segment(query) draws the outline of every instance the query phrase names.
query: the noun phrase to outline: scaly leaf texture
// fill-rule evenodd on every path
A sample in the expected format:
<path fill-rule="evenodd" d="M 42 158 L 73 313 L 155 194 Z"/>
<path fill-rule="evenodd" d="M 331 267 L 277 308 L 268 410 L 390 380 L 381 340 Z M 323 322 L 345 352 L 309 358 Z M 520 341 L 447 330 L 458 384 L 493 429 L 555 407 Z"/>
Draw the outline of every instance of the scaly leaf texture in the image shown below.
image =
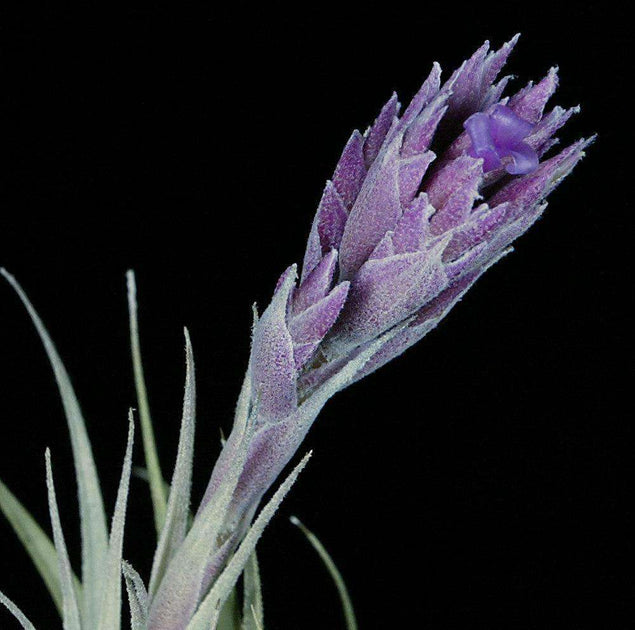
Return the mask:
<path fill-rule="evenodd" d="M 83 611 L 88 627 L 96 627 L 101 594 L 103 590 L 103 568 L 108 550 L 108 535 L 103 501 L 91 446 L 79 404 L 67 372 L 51 339 L 39 316 L 21 287 L 12 275 L 2 268 L 0 272 L 11 285 L 20 298 L 29 314 L 45 348 L 57 382 L 67 420 L 70 435 L 77 481 L 81 526 L 82 556 Z"/>
<path fill-rule="evenodd" d="M 59 580 L 57 552 L 53 543 L 31 515 L 1 480 L 0 482 L 0 509 L 4 514 L 32 560 L 38 572 L 42 578 L 61 616 L 63 612 L 63 598 Z M 74 575 L 74 581 L 77 592 L 81 593 L 81 585 Z"/>
<path fill-rule="evenodd" d="M 190 495 L 193 461 L 195 426 L 195 403 L 196 399 L 194 358 L 189 333 L 185 328 L 186 378 L 182 419 L 175 467 L 173 474 L 166 515 L 153 563 L 149 588 L 150 597 L 154 595 L 170 561 L 185 538 L 188 523 L 190 502 Z"/>
<path fill-rule="evenodd" d="M 132 455 L 134 440 L 134 422 L 132 410 L 129 410 L 129 426 L 127 444 L 111 527 L 107 560 L 103 568 L 104 578 L 104 588 L 102 594 L 99 619 L 97 627 L 98 630 L 119 630 L 121 621 L 121 592 L 122 552 L 126 512 L 132 461 Z"/>
<path fill-rule="evenodd" d="M 358 354 L 337 367 L 333 375 L 317 388 L 309 393 L 301 392 L 302 403 L 301 407 L 304 424 L 310 425 L 315 419 L 328 400 L 351 383 L 373 357 L 387 344 L 393 339 L 409 324 L 409 320 L 406 321 L 390 330 L 371 343 Z"/>
<path fill-rule="evenodd" d="M 254 423 L 248 420 L 244 426 L 228 474 L 221 484 L 213 502 L 209 502 L 197 515 L 192 526 L 178 552 L 170 563 L 151 603 L 149 622 L 149 630 L 163 630 L 169 628 L 183 626 L 191 617 L 198 603 L 208 561 L 214 550 L 213 545 L 219 538 L 223 531 L 228 508 L 242 471 L 253 431 Z"/>
<path fill-rule="evenodd" d="M 312 454 L 310 451 L 292 471 L 262 510 L 246 534 L 237 550 L 201 604 L 193 619 L 187 626 L 187 630 L 209 630 L 210 626 L 215 629 L 214 624 L 219 611 L 230 594 L 255 549 L 257 543 L 265 528 L 272 518 L 286 495 L 289 491 L 308 462 Z"/>
<path fill-rule="evenodd" d="M 237 589 L 233 588 L 218 617 L 216 630 L 241 630 L 241 624 L 240 611 L 238 601 L 238 596 Z"/>
<path fill-rule="evenodd" d="M 130 341 L 135 385 L 136 389 L 144 454 L 149 477 L 150 490 L 153 507 L 156 532 L 159 536 L 163 528 L 167 507 L 167 493 L 159 461 L 151 418 L 141 355 L 138 321 L 137 289 L 134 271 L 130 270 L 126 273 L 129 316 Z"/>
<path fill-rule="evenodd" d="M 243 613 L 242 630 L 262 630 L 264 627 L 264 611 L 261 580 L 256 550 L 251 555 L 245 567 L 243 574 Z"/>
<path fill-rule="evenodd" d="M 320 557 L 328 571 L 337 589 L 341 601 L 343 612 L 345 617 L 347 630 L 357 630 L 357 624 L 351 599 L 344 581 L 341 574 L 330 555 L 315 534 L 308 529 L 297 517 L 294 516 L 289 520 L 301 530 Z"/>
<path fill-rule="evenodd" d="M 5 595 L 0 590 L 0 604 L 4 605 L 8 609 L 21 625 L 24 630 L 36 630 L 35 627 L 16 605 Z"/>
<path fill-rule="evenodd" d="M 252 409 L 252 382 L 251 373 L 248 366 L 244 377 L 235 410 L 233 426 L 231 431 L 230 438 L 225 439 L 221 428 L 222 455 L 216 463 L 206 491 L 197 511 L 197 517 L 207 505 L 211 497 L 228 474 L 228 468 L 232 466 L 236 456 L 233 451 L 244 437 L 250 415 L 253 416 Z M 257 319 L 257 314 L 254 309 L 254 326 Z M 223 460 L 224 466 L 220 461 Z"/>
<path fill-rule="evenodd" d="M 73 575 L 62 529 L 54 484 L 51 462 L 50 450 L 47 449 L 45 455 L 49 510 L 53 532 L 55 547 L 57 551 L 60 582 L 63 600 L 63 625 L 65 630 L 81 630 L 79 607 L 73 582 Z"/>
<path fill-rule="evenodd" d="M 127 592 L 131 617 L 131 630 L 146 630 L 148 613 L 148 595 L 142 579 L 133 567 L 124 560 L 122 563 L 122 572 L 126 585 Z"/>

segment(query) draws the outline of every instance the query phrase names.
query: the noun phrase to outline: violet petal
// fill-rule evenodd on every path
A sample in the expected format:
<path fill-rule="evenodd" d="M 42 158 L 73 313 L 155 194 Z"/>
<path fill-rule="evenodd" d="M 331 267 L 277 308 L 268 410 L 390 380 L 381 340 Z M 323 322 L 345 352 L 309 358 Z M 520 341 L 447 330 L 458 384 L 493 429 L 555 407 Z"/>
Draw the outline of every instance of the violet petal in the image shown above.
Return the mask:
<path fill-rule="evenodd" d="M 484 173 L 497 169 L 503 161 L 506 171 L 512 174 L 526 174 L 534 170 L 538 164 L 538 156 L 531 146 L 522 141 L 533 131 L 534 125 L 518 116 L 507 106 L 500 104 L 494 107 L 490 114 L 478 113 L 473 115 L 465 121 L 464 126 L 470 136 L 471 142 L 468 152 L 471 156 L 484 158 Z"/>
<path fill-rule="evenodd" d="M 520 175 L 530 173 L 536 170 L 539 162 L 537 154 L 528 143 L 521 142 L 511 146 L 508 151 L 508 155 L 511 159 L 511 162 L 507 163 L 505 168 L 509 174 L 516 175 Z"/>

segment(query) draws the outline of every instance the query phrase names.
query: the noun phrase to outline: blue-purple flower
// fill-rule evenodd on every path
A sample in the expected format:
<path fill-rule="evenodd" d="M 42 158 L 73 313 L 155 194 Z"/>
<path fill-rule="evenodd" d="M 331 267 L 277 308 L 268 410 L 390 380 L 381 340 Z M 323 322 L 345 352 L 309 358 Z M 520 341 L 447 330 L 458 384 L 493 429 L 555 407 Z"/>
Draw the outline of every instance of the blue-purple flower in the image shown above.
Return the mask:
<path fill-rule="evenodd" d="M 524 175 L 533 172 L 538 166 L 539 160 L 537 152 L 524 140 L 530 135 L 534 128 L 533 124 L 517 115 L 514 110 L 505 105 L 497 104 L 490 113 L 477 112 L 465 121 L 464 127 L 469 133 L 471 145 L 467 152 L 471 157 L 483 159 L 483 171 L 487 172 L 498 169 L 504 164 L 505 170 L 511 175 Z"/>

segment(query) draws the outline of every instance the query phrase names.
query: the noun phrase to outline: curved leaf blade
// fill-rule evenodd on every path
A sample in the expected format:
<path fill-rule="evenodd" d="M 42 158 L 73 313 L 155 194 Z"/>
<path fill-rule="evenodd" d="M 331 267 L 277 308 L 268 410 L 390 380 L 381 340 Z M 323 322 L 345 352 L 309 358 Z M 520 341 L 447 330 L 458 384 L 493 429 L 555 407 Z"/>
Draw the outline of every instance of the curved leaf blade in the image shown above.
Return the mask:
<path fill-rule="evenodd" d="M 168 564 L 185 538 L 189 518 L 190 496 L 193 462 L 195 426 L 195 410 L 196 398 L 194 357 L 188 330 L 185 328 L 186 374 L 186 379 L 181 427 L 175 466 L 173 474 L 166 515 L 153 563 L 149 588 L 150 597 L 154 594 L 164 574 Z"/>
<path fill-rule="evenodd" d="M 256 551 L 253 551 L 245 567 L 243 574 L 243 613 L 242 630 L 262 630 L 264 627 L 264 611 L 261 580 Z"/>
<path fill-rule="evenodd" d="M 144 454 L 149 478 L 150 490 L 154 513 L 155 527 L 158 536 L 162 531 L 167 509 L 167 492 L 160 466 L 150 412 L 141 354 L 138 321 L 137 287 L 134 271 L 128 270 L 126 274 L 129 317 L 130 341 L 135 385 L 136 389 Z"/>
<path fill-rule="evenodd" d="M 101 603 L 99 621 L 97 626 L 98 630 L 119 630 L 121 622 L 121 586 L 123 541 L 129 485 L 132 463 L 132 453 L 134 441 L 134 424 L 132 410 L 129 410 L 129 424 L 127 444 L 112 522 L 107 560 L 103 569 L 104 577 L 104 586 Z"/>
<path fill-rule="evenodd" d="M 23 630 L 36 630 L 32 623 L 28 619 L 16 605 L 5 595 L 0 590 L 0 604 L 2 604 L 9 610 L 22 626 Z"/>
<path fill-rule="evenodd" d="M 2 511 L 26 550 L 38 572 L 42 578 L 61 616 L 63 612 L 63 598 L 59 580 L 57 552 L 52 541 L 31 515 L 0 479 L 0 511 Z M 74 579 L 77 589 L 81 588 L 76 577 Z"/>
<path fill-rule="evenodd" d="M 16 292 L 26 309 L 41 339 L 54 373 L 64 408 L 70 435 L 77 481 L 81 524 L 82 556 L 83 608 L 88 624 L 96 625 L 103 583 L 103 566 L 108 550 L 108 535 L 103 501 L 91 446 L 79 404 L 67 372 L 51 339 L 41 319 L 18 282 L 4 268 L 0 268 L 0 272 Z"/>
<path fill-rule="evenodd" d="M 217 626 L 216 630 L 240 630 L 241 626 L 237 589 L 232 589 L 231 593 L 221 610 L 218 616 Z"/>
<path fill-rule="evenodd" d="M 187 630 L 209 630 L 210 627 L 214 628 L 220 610 L 227 599 L 254 550 L 259 539 L 285 497 L 306 465 L 312 453 L 310 451 L 291 472 L 259 514 L 235 553 L 199 607 L 197 612 L 187 626 Z"/>
<path fill-rule="evenodd" d="M 247 420 L 242 429 L 230 468 L 214 496 L 197 515 L 183 543 L 169 565 L 159 585 L 151 603 L 149 619 L 151 627 L 155 621 L 168 627 L 183 627 L 189 621 L 197 606 L 210 556 L 214 553 L 213 545 L 222 531 L 232 496 L 237 485 L 248 453 L 248 448 L 255 424 Z"/>
<path fill-rule="evenodd" d="M 131 630 L 146 630 L 148 618 L 148 594 L 141 578 L 134 568 L 124 560 L 122 563 L 122 572 L 125 580 L 131 616 Z"/>
<path fill-rule="evenodd" d="M 47 447 L 45 454 L 46 470 L 46 479 L 48 495 L 49 510 L 58 560 L 59 576 L 63 600 L 63 622 L 65 630 L 81 630 L 79 608 L 73 582 L 73 575 L 61 525 L 53 477 L 50 452 Z"/>
<path fill-rule="evenodd" d="M 327 569 L 337 589 L 341 602 L 346 622 L 347 630 L 357 630 L 357 624 L 351 599 L 342 576 L 330 555 L 315 534 L 308 529 L 296 516 L 290 518 L 291 522 L 299 528 L 316 551 Z"/>

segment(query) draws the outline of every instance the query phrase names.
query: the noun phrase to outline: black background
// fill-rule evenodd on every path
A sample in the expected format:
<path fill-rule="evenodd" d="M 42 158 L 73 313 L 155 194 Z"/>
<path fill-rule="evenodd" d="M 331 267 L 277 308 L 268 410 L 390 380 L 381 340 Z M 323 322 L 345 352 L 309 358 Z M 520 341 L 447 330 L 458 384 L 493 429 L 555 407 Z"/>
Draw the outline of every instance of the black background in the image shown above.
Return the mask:
<path fill-rule="evenodd" d="M 100 7 L 3 10 L 0 31 L 1 151 L 6 160 L 0 172 L 0 262 L 18 277 L 41 313 L 71 373 L 87 419 L 109 511 L 113 505 L 124 448 L 127 407 L 135 403 L 128 349 L 124 273 L 131 266 L 137 271 L 144 356 L 151 403 L 166 475 L 174 459 L 184 377 L 182 327 L 189 326 L 196 352 L 199 399 L 194 497 L 201 496 L 219 446 L 219 427 L 227 430 L 247 358 L 251 302 L 265 306 L 280 270 L 298 260 L 322 189 L 352 128 L 369 124 L 394 88 L 407 100 L 437 59 L 448 74 L 487 37 L 497 47 L 519 30 L 524 34 L 508 65 L 519 87 L 559 63 L 562 83 L 555 102 L 584 108 L 563 133 L 563 141 L 600 133 L 584 162 L 550 199 L 548 214 L 517 244 L 517 251 L 490 271 L 438 329 L 404 356 L 330 402 L 306 441 L 315 457 L 260 544 L 269 629 L 343 629 L 336 593 L 316 557 L 287 517 L 296 513 L 322 537 L 348 581 L 362 628 L 625 628 L 633 594 L 632 553 L 632 418 L 621 405 L 627 397 L 625 308 L 632 304 L 627 263 L 632 126 L 626 89 L 631 78 L 624 14 L 617 5 L 595 2 L 530 7 L 523 3 L 365 6 L 358 11 L 344 3 L 297 7 L 148 2 L 118 10 L 103 2 Z M 8 286 L 0 286 L 0 475 L 48 529 L 43 459 L 44 447 L 51 446 L 67 538 L 76 561 L 78 530 L 71 455 L 61 408 L 46 358 L 22 308 Z M 0 522 L 0 587 L 43 628 L 59 627 L 52 604 L 5 520 Z M 132 482 L 125 556 L 147 577 L 154 543 L 149 501 L 143 481 Z M 0 612 L 0 629 L 15 626 Z"/>

